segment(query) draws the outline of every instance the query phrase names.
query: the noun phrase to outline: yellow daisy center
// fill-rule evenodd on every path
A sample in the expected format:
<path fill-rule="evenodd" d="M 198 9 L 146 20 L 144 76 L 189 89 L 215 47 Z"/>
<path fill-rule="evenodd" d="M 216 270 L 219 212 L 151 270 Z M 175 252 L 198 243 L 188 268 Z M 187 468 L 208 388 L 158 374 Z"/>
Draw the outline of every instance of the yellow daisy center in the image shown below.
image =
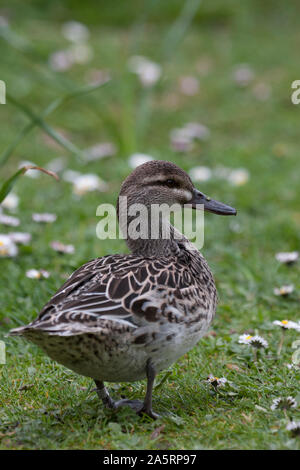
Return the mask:
<path fill-rule="evenodd" d="M 282 320 L 281 323 L 285 325 L 288 324 L 288 320 Z"/>

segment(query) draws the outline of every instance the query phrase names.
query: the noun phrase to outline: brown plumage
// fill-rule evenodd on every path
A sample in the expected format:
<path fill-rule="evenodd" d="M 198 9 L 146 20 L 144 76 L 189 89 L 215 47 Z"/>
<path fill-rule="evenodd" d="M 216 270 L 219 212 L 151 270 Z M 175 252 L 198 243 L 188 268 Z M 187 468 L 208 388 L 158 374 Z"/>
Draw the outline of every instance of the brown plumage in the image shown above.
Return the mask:
<path fill-rule="evenodd" d="M 175 229 L 171 226 L 170 239 L 132 239 L 129 234 L 126 241 L 132 253 L 127 255 L 112 255 L 92 260 L 75 271 L 41 311 L 37 319 L 28 325 L 11 331 L 12 335 L 22 335 L 38 345 L 53 359 L 80 374 L 93 378 L 97 385 L 97 391 L 104 404 L 112 408 L 127 405 L 140 412 L 156 417 L 152 410 L 152 390 L 155 374 L 169 366 L 183 354 L 193 347 L 208 329 L 214 317 L 216 306 L 216 291 L 213 277 L 205 259 L 183 235 L 179 239 L 175 237 Z M 148 209 L 155 203 L 189 205 L 193 207 L 200 201 L 207 210 L 228 215 L 236 213 L 233 209 L 210 199 L 195 189 L 188 175 L 173 163 L 162 161 L 152 161 L 138 167 L 122 184 L 120 195 L 127 197 L 129 207 L 135 203 L 145 204 Z M 113 402 L 102 382 L 118 382 L 139 380 L 145 377 L 149 380 L 144 402 L 125 400 Z M 128 217 L 127 224 L 132 219 Z"/>

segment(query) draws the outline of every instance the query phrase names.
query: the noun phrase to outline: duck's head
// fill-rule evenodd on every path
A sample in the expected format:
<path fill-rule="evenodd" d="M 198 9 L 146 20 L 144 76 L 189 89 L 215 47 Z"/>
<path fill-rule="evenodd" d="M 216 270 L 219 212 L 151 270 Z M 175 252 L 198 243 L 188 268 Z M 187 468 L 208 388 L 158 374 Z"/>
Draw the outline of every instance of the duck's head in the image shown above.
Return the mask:
<path fill-rule="evenodd" d="M 148 206 L 152 204 L 169 204 L 167 205 L 179 204 L 183 207 L 190 207 L 196 209 L 201 209 L 221 215 L 236 215 L 237 210 L 227 205 L 212 199 L 195 188 L 188 174 L 176 165 L 167 161 L 154 160 L 145 163 L 139 166 L 126 178 L 121 187 L 120 196 L 127 196 L 129 205 L 133 203 L 140 203 Z"/>

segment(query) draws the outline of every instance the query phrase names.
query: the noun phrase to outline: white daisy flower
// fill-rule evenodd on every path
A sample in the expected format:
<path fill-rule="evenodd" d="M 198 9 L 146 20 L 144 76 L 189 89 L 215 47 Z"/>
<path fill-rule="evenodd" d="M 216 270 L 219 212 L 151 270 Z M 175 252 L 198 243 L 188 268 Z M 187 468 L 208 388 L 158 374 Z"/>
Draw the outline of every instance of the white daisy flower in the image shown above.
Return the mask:
<path fill-rule="evenodd" d="M 73 57 L 70 50 L 66 49 L 67 50 L 60 50 L 55 52 L 51 54 L 48 60 L 48 61 L 50 68 L 56 71 L 65 71 L 71 68 L 72 67 L 74 62 Z"/>
<path fill-rule="evenodd" d="M 192 139 L 207 140 L 210 136 L 210 131 L 208 127 L 200 123 L 196 122 L 189 122 L 182 128 L 185 130 L 186 134 L 190 136 Z"/>
<path fill-rule="evenodd" d="M 294 290 L 294 286 L 292 285 L 284 285 L 279 288 L 274 288 L 274 294 L 277 296 L 287 296 L 293 292 Z"/>
<path fill-rule="evenodd" d="M 73 191 L 75 195 L 81 196 L 87 193 L 87 192 L 96 191 L 106 191 L 108 187 L 107 183 L 102 180 L 98 175 L 94 174 L 82 174 L 73 180 Z"/>
<path fill-rule="evenodd" d="M 230 172 L 227 179 L 229 182 L 230 183 L 235 186 L 241 186 L 247 183 L 250 177 L 249 171 L 243 168 L 239 168 L 231 171 Z"/>
<path fill-rule="evenodd" d="M 66 245 L 58 241 L 54 241 L 49 245 L 56 251 L 62 253 L 69 254 L 73 254 L 75 251 L 75 249 L 73 245 L 69 244 Z"/>
<path fill-rule="evenodd" d="M 8 235 L 0 234 L 0 257 L 13 257 L 17 255 L 18 253 L 18 249 L 16 245 L 11 239 Z"/>
<path fill-rule="evenodd" d="M 203 166 L 199 166 L 192 168 L 189 173 L 190 176 L 193 181 L 199 182 L 206 181 L 210 180 L 212 176 L 212 172 L 210 168 Z"/>
<path fill-rule="evenodd" d="M 293 397 L 289 396 L 287 397 L 280 397 L 273 399 L 272 405 L 270 406 L 271 410 L 281 409 L 285 409 L 285 410 L 298 407 L 297 406 L 297 402 Z"/>
<path fill-rule="evenodd" d="M 293 321 L 287 320 L 276 320 L 272 322 L 274 325 L 279 326 L 284 329 L 293 329 L 300 330 L 300 324 Z"/>
<path fill-rule="evenodd" d="M 173 129 L 170 133 L 170 138 L 171 146 L 174 151 L 181 152 L 190 152 L 193 148 L 193 139 L 191 136 L 190 132 L 188 131 L 184 128 L 180 128 L 176 129 Z"/>
<path fill-rule="evenodd" d="M 85 150 L 86 160 L 89 161 L 94 161 L 106 157 L 115 155 L 117 151 L 116 147 L 113 143 L 109 142 L 103 142 L 105 143 L 100 143 L 93 146 Z"/>
<path fill-rule="evenodd" d="M 255 336 L 254 336 L 250 339 L 249 344 L 253 347 L 258 349 L 263 348 L 268 348 L 268 343 L 265 339 L 258 335 L 257 335 Z"/>
<path fill-rule="evenodd" d="M 26 277 L 33 279 L 35 279 L 48 278 L 50 275 L 50 273 L 42 269 L 36 270 L 38 269 L 31 269 L 26 271 Z"/>
<path fill-rule="evenodd" d="M 275 258 L 280 262 L 284 264 L 292 264 L 296 262 L 298 260 L 299 256 L 299 252 L 295 251 L 293 252 L 282 252 L 276 253 Z"/>
<path fill-rule="evenodd" d="M 15 193 L 11 192 L 10 192 L 1 203 L 1 207 L 8 210 L 15 210 L 18 206 L 19 202 L 19 198 Z"/>
<path fill-rule="evenodd" d="M 291 431 L 294 436 L 299 435 L 300 435 L 300 421 L 291 421 L 287 424 L 286 429 L 286 430 Z"/>
<path fill-rule="evenodd" d="M 38 223 L 51 223 L 55 222 L 57 218 L 56 214 L 50 213 L 33 213 L 32 216 L 32 220 Z"/>
<path fill-rule="evenodd" d="M 140 81 L 144 87 L 150 87 L 154 85 L 159 79 L 162 73 L 160 65 L 156 63 L 151 61 L 147 58 L 142 56 L 133 56 L 129 59 L 128 66 L 130 71 L 134 73 L 138 76 Z"/>
<path fill-rule="evenodd" d="M 300 369 L 300 363 L 299 365 L 292 363 L 288 364 L 286 364 L 287 368 L 290 370 L 296 370 Z"/>
<path fill-rule="evenodd" d="M 7 226 L 11 226 L 15 227 L 20 225 L 20 220 L 16 217 L 11 216 L 4 214 L 0 214 L 0 224 L 7 225 Z"/>
<path fill-rule="evenodd" d="M 233 78 L 237 85 L 241 87 L 244 87 L 248 85 L 254 78 L 254 73 L 250 66 L 246 64 L 239 64 L 235 69 L 233 74 Z"/>
<path fill-rule="evenodd" d="M 253 336 L 246 334 L 242 334 L 244 335 L 240 335 L 239 338 L 238 342 L 242 344 L 249 344 L 250 340 L 254 337 Z"/>
<path fill-rule="evenodd" d="M 199 90 L 199 81 L 196 77 L 190 76 L 184 76 L 180 78 L 179 83 L 180 91 L 185 95 L 190 96 L 194 96 L 198 94 Z"/>
<path fill-rule="evenodd" d="M 153 160 L 153 157 L 149 155 L 141 153 L 134 153 L 129 157 L 128 162 L 129 166 L 134 169 L 139 166 L 149 161 Z"/>
<path fill-rule="evenodd" d="M 30 233 L 22 232 L 10 232 L 8 235 L 13 242 L 17 244 L 22 244 L 26 245 L 31 242 L 32 237 Z"/>
<path fill-rule="evenodd" d="M 227 379 L 224 377 L 219 378 L 214 376 L 211 373 L 208 378 L 207 377 L 206 382 L 210 383 L 213 386 L 217 388 L 218 387 L 223 387 L 227 383 Z"/>
<path fill-rule="evenodd" d="M 72 42 L 77 43 L 83 42 L 87 40 L 89 40 L 88 39 L 90 35 L 89 29 L 83 24 L 79 22 L 75 21 L 71 21 L 64 23 L 62 26 L 62 33 L 65 38 Z"/>
<path fill-rule="evenodd" d="M 247 344 L 253 347 L 258 349 L 262 348 L 266 348 L 268 347 L 268 343 L 265 339 L 258 335 L 253 336 L 251 335 L 244 334 L 239 337 L 239 343 L 243 344 Z"/>

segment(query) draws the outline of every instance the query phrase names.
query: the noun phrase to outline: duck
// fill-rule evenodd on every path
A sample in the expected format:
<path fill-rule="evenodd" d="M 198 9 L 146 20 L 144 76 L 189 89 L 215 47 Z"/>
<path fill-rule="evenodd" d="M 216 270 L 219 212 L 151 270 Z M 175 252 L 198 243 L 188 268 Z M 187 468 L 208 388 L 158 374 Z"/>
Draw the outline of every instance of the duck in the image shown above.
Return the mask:
<path fill-rule="evenodd" d="M 122 184 L 116 206 L 119 225 L 130 252 L 129 254 L 111 254 L 91 260 L 77 269 L 45 305 L 36 319 L 27 325 L 10 330 L 10 335 L 21 336 L 37 345 L 52 359 L 79 374 L 93 379 L 96 385 L 96 392 L 105 407 L 115 410 L 127 405 L 140 415 L 145 414 L 155 419 L 159 416 L 152 410 L 152 393 L 156 375 L 169 367 L 183 355 L 193 348 L 208 331 L 214 318 L 217 304 L 217 293 L 213 275 L 206 260 L 197 248 L 164 216 L 156 217 L 156 236 L 136 236 L 136 230 L 129 229 L 134 220 L 133 209 L 142 205 L 145 211 L 140 219 L 147 228 L 153 223 L 152 206 L 163 204 L 170 208 L 174 203 L 184 208 L 198 209 L 225 216 L 236 215 L 237 211 L 232 207 L 212 199 L 196 189 L 188 174 L 174 163 L 163 160 L 151 160 L 135 168 Z M 145 400 L 113 399 L 105 383 L 134 382 L 147 379 Z M 167 237 L 163 234 L 167 227 L 169 231 Z"/>

